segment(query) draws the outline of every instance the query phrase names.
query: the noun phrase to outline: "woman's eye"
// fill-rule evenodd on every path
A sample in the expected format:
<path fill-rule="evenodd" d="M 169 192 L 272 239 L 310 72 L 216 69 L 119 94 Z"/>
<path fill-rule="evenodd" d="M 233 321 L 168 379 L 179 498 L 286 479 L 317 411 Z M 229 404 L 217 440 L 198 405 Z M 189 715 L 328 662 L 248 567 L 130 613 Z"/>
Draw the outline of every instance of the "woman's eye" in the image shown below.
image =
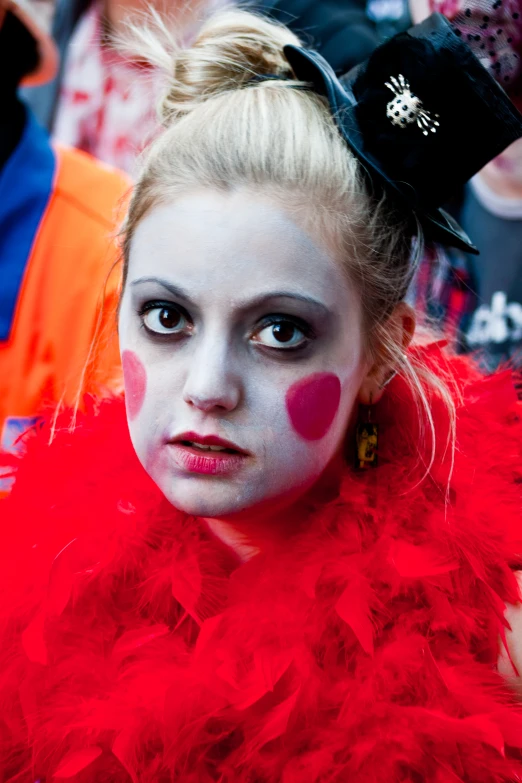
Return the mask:
<path fill-rule="evenodd" d="M 152 307 L 146 310 L 142 315 L 143 322 L 146 328 L 150 331 L 159 334 L 175 334 L 184 331 L 188 325 L 188 320 L 184 314 L 176 307 L 163 305 L 163 306 Z"/>
<path fill-rule="evenodd" d="M 287 320 L 282 320 L 271 324 L 259 330 L 253 338 L 255 342 L 271 348 L 287 349 L 301 347 L 307 340 L 307 338 L 302 330 L 294 322 Z"/>

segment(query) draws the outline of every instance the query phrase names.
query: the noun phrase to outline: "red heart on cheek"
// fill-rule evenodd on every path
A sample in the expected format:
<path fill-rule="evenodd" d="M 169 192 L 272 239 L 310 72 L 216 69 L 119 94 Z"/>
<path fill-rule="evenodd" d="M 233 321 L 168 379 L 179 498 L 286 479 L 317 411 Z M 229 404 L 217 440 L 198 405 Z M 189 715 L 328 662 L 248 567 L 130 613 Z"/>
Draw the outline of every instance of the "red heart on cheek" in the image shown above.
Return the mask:
<path fill-rule="evenodd" d="M 135 418 L 139 413 L 143 404 L 146 392 L 147 378 L 145 368 L 136 354 L 131 351 L 127 350 L 122 353 L 122 363 L 124 379 L 126 404 L 128 415 L 131 420 Z"/>
<path fill-rule="evenodd" d="M 298 381 L 289 388 L 286 395 L 286 408 L 293 427 L 298 434 L 305 440 L 318 440 L 326 435 L 336 415 L 339 405 L 341 393 L 341 386 L 339 378 L 331 373 L 316 373 Z"/>

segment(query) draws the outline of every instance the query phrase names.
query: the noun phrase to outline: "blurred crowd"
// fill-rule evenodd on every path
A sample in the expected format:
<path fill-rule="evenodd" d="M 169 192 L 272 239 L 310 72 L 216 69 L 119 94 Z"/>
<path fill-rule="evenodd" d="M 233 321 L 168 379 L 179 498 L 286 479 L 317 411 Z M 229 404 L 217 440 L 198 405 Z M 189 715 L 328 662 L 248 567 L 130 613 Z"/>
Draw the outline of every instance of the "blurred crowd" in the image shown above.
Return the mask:
<path fill-rule="evenodd" d="M 121 45 L 130 17 L 136 25 L 149 4 L 176 26 L 181 46 L 191 42 L 204 18 L 222 4 L 224 0 L 152 0 L 0 0 L 0 43 L 2 106 L 0 125 L 0 444 L 9 450 L 45 405 L 74 404 L 88 394 L 119 387 L 120 372 L 114 325 L 119 282 L 117 233 L 141 152 L 158 130 L 155 105 L 162 84 L 152 69 L 127 55 Z M 504 366 L 515 371 L 522 369 L 522 144 L 520 140 L 483 169 L 448 207 L 477 245 L 480 256 L 434 248 L 426 248 L 410 293 L 420 315 L 460 352 L 474 352 L 485 373 Z M 475 47 L 475 54 L 491 69 L 517 106 L 522 109 L 521 71 L 522 35 L 520 0 L 484 1 L 479 13 L 466 14 L 464 0 L 353 0 L 254 0 L 246 5 L 287 23 L 316 47 L 341 74 L 365 59 L 379 42 L 435 11 L 443 12 Z M 469 127 L 470 145 L 481 129 Z"/>

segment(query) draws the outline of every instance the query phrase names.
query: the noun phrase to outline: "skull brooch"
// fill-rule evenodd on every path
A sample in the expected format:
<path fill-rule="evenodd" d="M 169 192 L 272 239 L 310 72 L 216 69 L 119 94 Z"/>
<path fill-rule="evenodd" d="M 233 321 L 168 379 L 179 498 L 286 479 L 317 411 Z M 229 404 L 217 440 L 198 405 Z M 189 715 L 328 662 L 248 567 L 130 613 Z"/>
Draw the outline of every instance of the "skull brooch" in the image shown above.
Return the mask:
<path fill-rule="evenodd" d="M 400 127 L 405 127 L 415 122 L 426 137 L 429 132 L 435 133 L 440 124 L 438 121 L 439 115 L 436 114 L 432 116 L 429 112 L 424 110 L 422 101 L 411 92 L 409 83 L 401 73 L 397 78 L 391 77 L 389 82 L 385 82 L 385 86 L 393 92 L 396 97 L 387 104 L 386 115 L 393 124 Z"/>

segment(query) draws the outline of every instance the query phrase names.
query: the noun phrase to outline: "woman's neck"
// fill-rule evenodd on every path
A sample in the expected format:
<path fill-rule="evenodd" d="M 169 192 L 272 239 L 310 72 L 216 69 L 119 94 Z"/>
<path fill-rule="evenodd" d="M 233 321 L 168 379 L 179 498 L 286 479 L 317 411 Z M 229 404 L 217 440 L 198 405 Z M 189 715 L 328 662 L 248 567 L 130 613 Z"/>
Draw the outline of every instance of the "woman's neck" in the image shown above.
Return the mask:
<path fill-rule="evenodd" d="M 204 518 L 208 528 L 213 535 L 232 550 L 243 563 L 260 553 L 275 547 L 285 546 L 292 537 L 309 526 L 311 514 L 317 505 L 323 505 L 338 495 L 341 476 L 346 464 L 344 458 L 340 455 L 335 457 L 320 477 L 307 491 L 292 498 L 288 497 L 268 501 L 261 506 L 230 517 Z"/>
<path fill-rule="evenodd" d="M 233 551 L 241 562 L 245 562 L 261 552 L 260 546 L 255 546 L 249 539 L 247 533 L 243 532 L 236 526 L 232 523 L 219 519 L 207 518 L 205 521 L 210 531 L 216 538 Z"/>
<path fill-rule="evenodd" d="M 232 518 L 205 518 L 208 529 L 217 539 L 232 550 L 241 562 L 246 562 L 259 553 L 286 545 L 290 538 L 305 526 L 310 515 L 310 505 L 300 502 L 281 508 L 274 508 L 270 511 L 269 504 L 261 511 L 250 511 Z"/>

